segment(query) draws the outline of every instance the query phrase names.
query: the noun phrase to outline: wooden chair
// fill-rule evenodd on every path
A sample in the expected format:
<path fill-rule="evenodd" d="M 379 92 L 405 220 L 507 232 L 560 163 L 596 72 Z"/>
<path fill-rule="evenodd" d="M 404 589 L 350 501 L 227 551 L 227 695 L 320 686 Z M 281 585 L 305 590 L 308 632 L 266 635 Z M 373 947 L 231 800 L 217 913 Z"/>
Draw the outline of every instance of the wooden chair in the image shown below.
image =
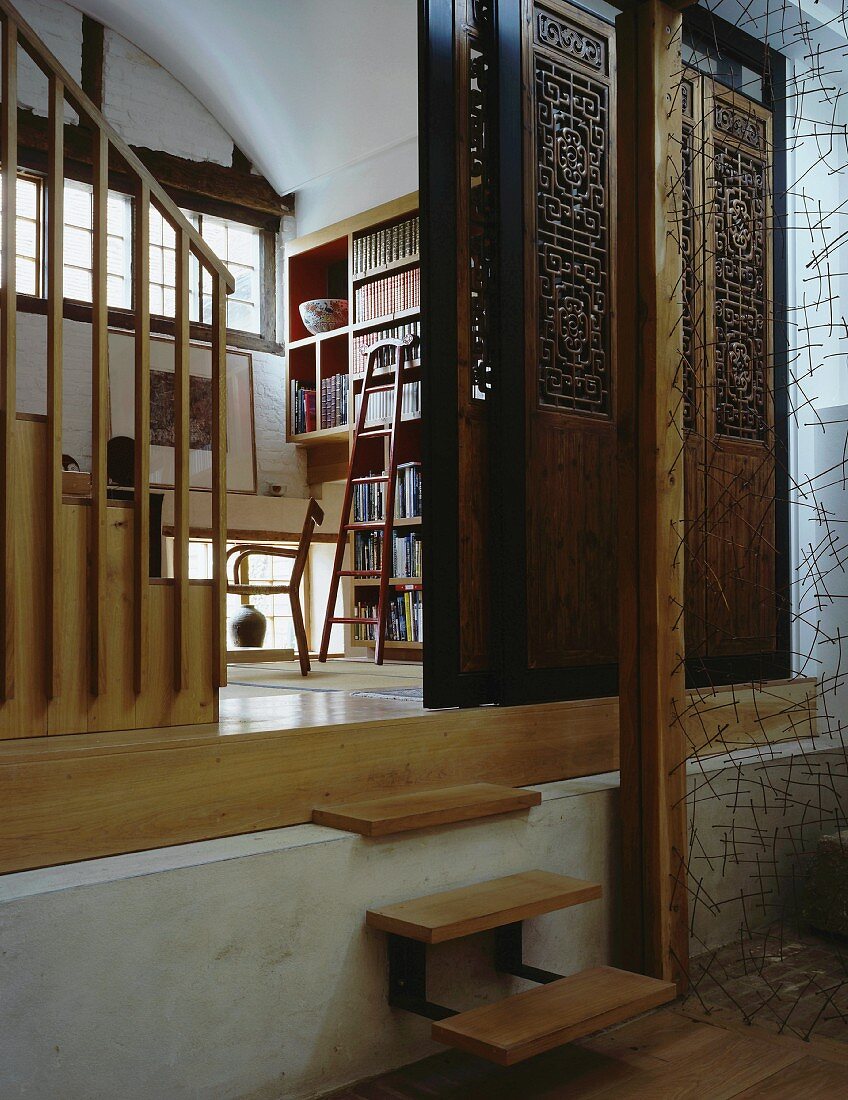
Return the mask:
<path fill-rule="evenodd" d="M 315 527 L 320 526 L 324 518 L 323 511 L 314 498 L 309 503 L 297 550 L 252 543 L 237 544 L 227 551 L 227 563 L 233 558 L 232 581 L 227 583 L 227 592 L 243 596 L 258 595 L 289 595 L 293 623 L 302 675 L 307 676 L 311 669 L 303 615 L 300 600 L 299 589 Z M 287 558 L 294 560 L 290 582 L 286 585 L 278 582 L 260 583 L 242 583 L 242 565 L 252 555 Z"/>

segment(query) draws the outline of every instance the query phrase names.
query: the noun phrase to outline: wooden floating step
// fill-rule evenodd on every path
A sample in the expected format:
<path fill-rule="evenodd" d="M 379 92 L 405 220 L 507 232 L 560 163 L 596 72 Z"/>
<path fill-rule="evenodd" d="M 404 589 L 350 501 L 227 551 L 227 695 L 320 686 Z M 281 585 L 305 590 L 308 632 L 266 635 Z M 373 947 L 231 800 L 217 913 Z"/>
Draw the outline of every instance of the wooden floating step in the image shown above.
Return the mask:
<path fill-rule="evenodd" d="M 475 819 L 529 808 L 541 803 L 541 794 L 531 790 L 481 783 L 434 790 L 418 791 L 342 805 L 314 808 L 312 818 L 314 823 L 374 837 Z"/>
<path fill-rule="evenodd" d="M 432 1039 L 504 1066 L 509 1066 L 629 1019 L 674 999 L 677 993 L 674 984 L 609 967 L 591 969 L 494 1003 L 433 1023 Z"/>
<path fill-rule="evenodd" d="M 597 884 L 541 870 L 534 870 L 402 902 L 366 912 L 366 923 L 371 927 L 424 942 L 433 944 L 455 939 L 596 899 L 602 895 L 601 887 Z"/>

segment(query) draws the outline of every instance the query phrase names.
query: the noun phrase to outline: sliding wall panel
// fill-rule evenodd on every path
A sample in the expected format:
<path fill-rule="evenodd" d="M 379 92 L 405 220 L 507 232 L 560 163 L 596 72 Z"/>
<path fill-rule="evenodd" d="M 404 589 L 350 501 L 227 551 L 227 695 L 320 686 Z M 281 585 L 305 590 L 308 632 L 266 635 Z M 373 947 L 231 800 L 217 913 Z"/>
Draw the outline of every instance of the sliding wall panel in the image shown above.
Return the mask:
<path fill-rule="evenodd" d="M 526 655 L 530 670 L 612 664 L 617 660 L 616 517 L 615 259 L 614 84 L 615 62 L 612 28 L 561 2 L 525 3 L 524 108 L 525 162 L 525 391 Z"/>

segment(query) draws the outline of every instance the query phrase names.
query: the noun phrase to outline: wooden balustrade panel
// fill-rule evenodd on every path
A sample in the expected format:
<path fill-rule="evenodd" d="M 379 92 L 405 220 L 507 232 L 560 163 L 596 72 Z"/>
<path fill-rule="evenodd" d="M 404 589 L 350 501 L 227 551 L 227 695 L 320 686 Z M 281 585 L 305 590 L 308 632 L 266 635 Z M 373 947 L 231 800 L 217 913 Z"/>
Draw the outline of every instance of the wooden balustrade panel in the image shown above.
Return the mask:
<path fill-rule="evenodd" d="M 48 701 L 45 673 L 48 650 L 47 517 L 49 501 L 43 489 L 47 479 L 48 427 L 45 417 L 17 417 L 17 472 L 10 500 L 15 515 L 14 550 L 17 562 L 14 595 L 17 611 L 14 640 L 16 692 L 13 698 L 0 705 L 0 740 L 210 722 L 217 719 L 216 665 L 206 644 L 190 646 L 186 689 L 178 693 L 173 686 L 174 650 L 174 585 L 166 581 L 150 584 L 150 638 L 145 658 L 148 674 L 145 690 L 137 696 L 134 678 L 133 591 L 134 510 L 131 502 L 110 502 L 106 509 L 106 539 L 104 631 L 109 649 L 109 676 L 105 690 L 95 697 L 90 690 L 90 655 L 87 589 L 90 504 L 86 501 L 61 505 L 59 538 L 62 549 L 57 580 L 59 632 L 57 660 L 62 673 L 61 691 Z M 213 587 L 206 581 L 189 584 L 189 617 L 198 640 L 211 638 L 214 624 Z"/>
<path fill-rule="evenodd" d="M 565 3 L 525 1 L 525 145 L 526 457 L 527 651 L 529 667 L 538 669 L 616 663 L 618 650 L 616 536 L 617 429 L 614 314 L 615 302 L 615 62 L 612 29 Z"/>

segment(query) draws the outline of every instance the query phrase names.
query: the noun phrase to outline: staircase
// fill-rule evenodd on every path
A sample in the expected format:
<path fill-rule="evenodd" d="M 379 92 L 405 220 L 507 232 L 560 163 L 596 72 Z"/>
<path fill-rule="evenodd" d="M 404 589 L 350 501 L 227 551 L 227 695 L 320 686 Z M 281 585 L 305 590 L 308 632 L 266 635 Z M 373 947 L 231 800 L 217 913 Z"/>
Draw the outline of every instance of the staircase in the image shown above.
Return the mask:
<path fill-rule="evenodd" d="M 393 1007 L 431 1019 L 432 1039 L 507 1067 L 619 1023 L 675 999 L 675 984 L 607 966 L 595 967 L 566 977 L 523 962 L 523 922 L 538 916 L 595 901 L 603 892 L 598 884 L 542 870 L 531 870 L 459 888 L 414 898 L 366 911 L 366 925 L 387 935 L 389 983 L 388 1000 Z M 335 807 L 319 807 L 312 814 L 315 822 L 373 838 L 527 809 L 541 801 L 540 793 L 488 784 L 415 792 Z M 494 970 L 537 983 L 538 987 L 462 1013 L 427 999 L 427 946 L 494 930 Z"/>

